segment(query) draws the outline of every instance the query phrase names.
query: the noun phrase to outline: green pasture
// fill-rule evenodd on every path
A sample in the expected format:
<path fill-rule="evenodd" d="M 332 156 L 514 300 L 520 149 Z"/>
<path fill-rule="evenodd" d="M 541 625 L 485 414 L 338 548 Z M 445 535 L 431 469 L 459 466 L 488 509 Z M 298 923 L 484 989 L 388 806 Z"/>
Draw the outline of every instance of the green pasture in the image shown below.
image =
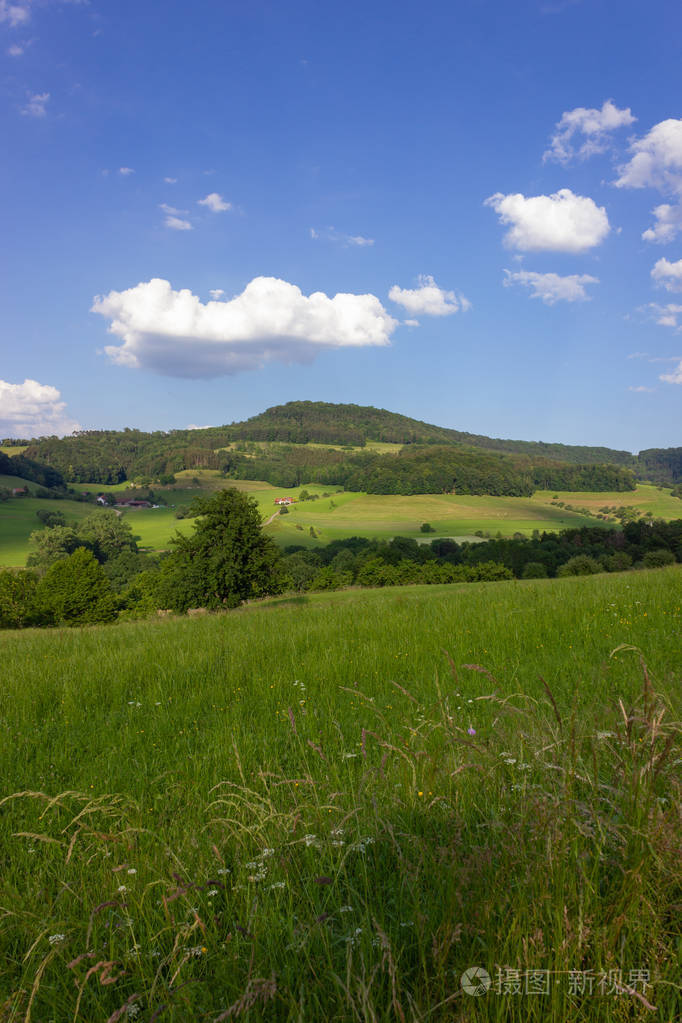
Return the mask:
<path fill-rule="evenodd" d="M 682 568 L 674 568 L 585 578 L 361 591 L 275 599 L 221 614 L 86 628 L 0 634 L 0 907 L 0 1019 L 6 1022 L 218 1019 L 525 1023 L 678 1020 L 681 970 L 679 789 Z M 492 986 L 479 998 L 464 992 L 461 975 L 473 966 L 487 970 Z M 589 971 L 595 990 L 581 993 L 569 984 L 570 971 Z M 528 975 L 542 982 L 544 993 L 525 993 Z M 601 977 L 610 978 L 611 993 L 596 988 Z"/>
<path fill-rule="evenodd" d="M 635 507 L 644 514 L 651 512 L 654 517 L 668 520 L 682 517 L 682 501 L 672 496 L 670 488 L 665 488 L 650 484 L 638 484 L 636 490 L 609 494 L 594 492 L 558 492 L 559 500 L 577 507 L 589 509 L 594 515 L 604 506 Z M 552 500 L 557 491 L 536 491 L 530 501 L 544 506 Z"/>
<path fill-rule="evenodd" d="M 425 536 L 420 531 L 421 523 L 428 522 L 435 530 L 430 536 L 468 537 L 479 530 L 511 537 L 516 531 L 530 535 L 534 529 L 556 531 L 572 526 L 595 525 L 595 519 L 527 498 L 451 495 L 446 494 L 405 496 L 360 494 L 348 492 L 312 502 L 298 503 L 291 507 L 288 514 L 277 519 L 267 529 L 280 544 L 300 543 L 309 545 L 359 535 L 389 539 L 396 535 L 418 538 Z M 310 526 L 316 530 L 317 538 L 310 537 Z"/>
<path fill-rule="evenodd" d="M 11 457 L 16 455 L 23 454 L 27 449 L 28 445 L 22 446 L 4 445 L 0 445 L 0 452 L 1 452 Z"/>
<path fill-rule="evenodd" d="M 335 492 L 335 487 L 310 484 L 293 489 L 279 488 L 262 481 L 228 481 L 216 470 L 187 470 L 176 474 L 177 484 L 171 487 L 151 486 L 156 499 L 166 502 L 160 508 L 124 510 L 141 546 L 163 551 L 176 529 L 185 533 L 191 530 L 191 520 L 175 518 L 178 509 L 188 509 L 194 499 L 231 485 L 250 494 L 257 501 L 267 532 L 282 546 L 293 544 L 310 546 L 358 535 L 389 539 L 397 535 L 429 540 L 439 536 L 468 539 L 480 530 L 507 537 L 519 532 L 528 536 L 535 530 L 558 531 L 564 528 L 597 525 L 594 515 L 604 506 L 631 506 L 665 519 L 682 518 L 682 502 L 667 491 L 652 485 L 639 485 L 635 491 L 623 493 L 558 493 L 559 500 L 594 513 L 589 516 L 552 505 L 555 492 L 541 491 L 528 498 L 452 495 L 371 495 L 353 492 Z M 92 512 L 94 506 L 66 501 L 57 502 L 14 499 L 0 504 L 0 565 L 19 566 L 26 563 L 29 533 L 40 526 L 34 514 L 38 507 L 63 510 L 69 522 Z M 108 487 L 80 483 L 73 488 L 94 493 L 111 491 L 126 497 L 146 497 L 149 488 L 132 489 L 122 484 Z M 292 496 L 296 503 L 282 516 L 274 502 L 277 496 Z M 25 482 L 15 477 L 0 477 L 0 486 L 21 486 Z M 302 489 L 319 498 L 315 501 L 297 501 Z M 426 521 L 435 529 L 432 534 L 422 534 L 419 527 Z"/>
<path fill-rule="evenodd" d="M 0 567 L 20 567 L 25 565 L 29 550 L 29 536 L 32 531 L 39 529 L 43 526 L 35 514 L 39 510 L 61 511 L 64 515 L 67 525 L 74 524 L 93 511 L 93 505 L 67 500 L 54 501 L 30 497 L 22 497 L 0 502 Z M 15 477 L 0 477 L 0 486 L 11 486 L 5 480 L 13 480 L 12 487 L 27 485 L 34 492 L 37 486 Z"/>

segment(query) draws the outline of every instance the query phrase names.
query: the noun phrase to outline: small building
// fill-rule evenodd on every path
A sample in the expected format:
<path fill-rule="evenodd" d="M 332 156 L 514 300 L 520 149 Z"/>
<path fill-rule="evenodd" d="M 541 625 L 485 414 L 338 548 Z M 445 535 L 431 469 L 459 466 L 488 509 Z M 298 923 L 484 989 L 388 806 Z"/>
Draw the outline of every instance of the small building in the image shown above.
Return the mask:
<path fill-rule="evenodd" d="M 103 494 L 99 494 L 96 499 L 96 503 L 97 503 L 104 506 L 108 504 L 108 502 L 107 497 Z"/>
<path fill-rule="evenodd" d="M 286 506 L 290 505 L 294 503 L 293 499 L 289 497 L 279 497 L 274 500 L 275 505 L 282 506 Z"/>

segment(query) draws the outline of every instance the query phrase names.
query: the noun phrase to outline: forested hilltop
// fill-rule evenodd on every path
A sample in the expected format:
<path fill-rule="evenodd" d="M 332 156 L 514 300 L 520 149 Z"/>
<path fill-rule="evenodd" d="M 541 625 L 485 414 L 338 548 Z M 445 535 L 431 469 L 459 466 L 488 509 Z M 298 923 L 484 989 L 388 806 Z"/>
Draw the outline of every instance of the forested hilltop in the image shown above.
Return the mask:
<path fill-rule="evenodd" d="M 373 407 L 315 402 L 292 402 L 271 408 L 247 421 L 208 429 L 146 432 L 130 429 L 119 431 L 85 431 L 67 438 L 47 437 L 31 442 L 23 456 L 58 471 L 67 482 L 113 484 L 129 480 L 164 481 L 180 470 L 206 468 L 222 470 L 229 479 L 262 479 L 281 487 L 316 482 L 375 493 L 398 494 L 451 492 L 519 496 L 531 494 L 535 488 L 591 491 L 633 490 L 636 478 L 674 485 L 682 480 L 682 448 L 652 449 L 637 455 L 607 448 L 497 439 L 439 427 Z M 398 453 L 380 453 L 368 447 L 377 442 L 404 445 Z"/>

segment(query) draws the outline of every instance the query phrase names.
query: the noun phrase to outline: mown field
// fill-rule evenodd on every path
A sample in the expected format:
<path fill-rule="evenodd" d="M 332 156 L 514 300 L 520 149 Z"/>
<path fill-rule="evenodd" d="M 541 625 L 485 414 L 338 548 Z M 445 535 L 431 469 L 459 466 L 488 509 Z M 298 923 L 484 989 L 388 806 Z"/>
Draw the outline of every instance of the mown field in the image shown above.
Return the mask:
<path fill-rule="evenodd" d="M 429 540 L 439 536 L 469 539 L 479 530 L 508 537 L 518 532 L 529 536 L 534 529 L 553 531 L 598 523 L 594 516 L 602 506 L 629 506 L 667 520 L 682 517 L 682 502 L 668 491 L 649 485 L 639 485 L 635 491 L 623 493 L 558 493 L 559 501 L 593 512 L 587 515 L 551 504 L 556 492 L 541 491 L 528 498 L 451 495 L 383 496 L 349 492 L 334 493 L 334 487 L 313 485 L 287 490 L 260 481 L 227 481 L 211 470 L 188 470 L 177 474 L 178 484 L 172 488 L 152 487 L 167 505 L 151 509 L 127 509 L 125 513 L 142 547 L 163 551 L 175 530 L 191 531 L 191 521 L 175 519 L 177 509 L 186 509 L 196 497 L 229 485 L 248 492 L 257 500 L 264 523 L 278 511 L 274 503 L 276 496 L 298 496 L 303 488 L 320 499 L 294 504 L 285 515 L 277 515 L 265 529 L 280 544 L 315 545 L 358 535 L 389 539 L 397 535 Z M 29 534 L 40 525 L 34 513 L 41 507 L 62 511 L 68 522 L 75 522 L 93 510 L 92 506 L 71 501 L 52 502 L 30 498 L 0 502 L 0 566 L 23 566 L 29 551 Z M 82 484 L 73 486 L 80 491 L 129 493 L 124 485 L 107 487 Z M 3 477 L 14 482 L 5 484 L 0 476 L 0 486 L 17 486 L 24 482 L 12 477 Z M 422 535 L 419 527 L 427 521 L 435 532 Z"/>
<path fill-rule="evenodd" d="M 272 600 L 226 614 L 78 629 L 0 634 L 0 858 L 0 1021 L 226 1020 L 585 1021 L 678 1020 L 680 1007 L 682 838 L 679 797 L 682 568 L 583 578 L 354 592 Z M 465 992 L 461 975 L 473 966 L 486 970 L 492 982 L 480 997 Z"/>

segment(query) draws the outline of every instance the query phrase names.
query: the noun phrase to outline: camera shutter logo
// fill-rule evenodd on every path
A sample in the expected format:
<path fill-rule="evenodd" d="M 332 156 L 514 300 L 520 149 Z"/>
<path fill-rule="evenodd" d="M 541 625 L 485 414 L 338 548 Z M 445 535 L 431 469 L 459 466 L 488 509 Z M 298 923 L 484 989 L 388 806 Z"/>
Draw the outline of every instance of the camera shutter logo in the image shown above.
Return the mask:
<path fill-rule="evenodd" d="M 463 972 L 459 981 L 464 992 L 471 996 L 480 996 L 486 994 L 491 985 L 491 978 L 487 971 L 482 967 L 472 967 Z"/>

